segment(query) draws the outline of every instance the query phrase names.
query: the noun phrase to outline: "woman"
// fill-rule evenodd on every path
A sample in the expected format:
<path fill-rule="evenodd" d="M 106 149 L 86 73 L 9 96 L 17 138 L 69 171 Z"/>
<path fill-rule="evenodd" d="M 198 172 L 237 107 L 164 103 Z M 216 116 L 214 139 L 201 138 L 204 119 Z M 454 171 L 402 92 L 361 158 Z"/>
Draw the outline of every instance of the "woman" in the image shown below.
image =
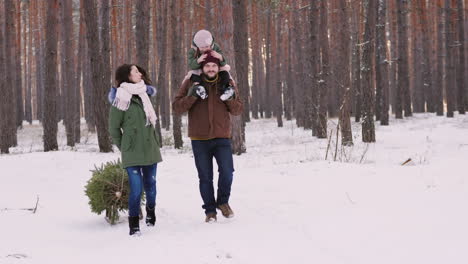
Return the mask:
<path fill-rule="evenodd" d="M 146 195 L 146 224 L 149 226 L 154 226 L 156 221 L 155 209 L 156 191 L 156 177 L 157 163 L 162 161 L 160 152 L 159 137 L 155 131 L 156 115 L 153 107 L 147 93 L 148 86 L 151 82 L 147 76 L 146 71 L 136 65 L 125 64 L 118 67 L 115 74 L 115 78 L 117 83 L 117 89 L 115 95 L 109 95 L 109 98 L 112 102 L 109 118 L 109 131 L 115 145 L 120 149 L 121 153 L 122 164 L 128 173 L 130 189 L 129 202 L 129 223 L 130 235 L 140 235 L 139 220 L 139 213 L 142 190 L 144 187 Z"/>

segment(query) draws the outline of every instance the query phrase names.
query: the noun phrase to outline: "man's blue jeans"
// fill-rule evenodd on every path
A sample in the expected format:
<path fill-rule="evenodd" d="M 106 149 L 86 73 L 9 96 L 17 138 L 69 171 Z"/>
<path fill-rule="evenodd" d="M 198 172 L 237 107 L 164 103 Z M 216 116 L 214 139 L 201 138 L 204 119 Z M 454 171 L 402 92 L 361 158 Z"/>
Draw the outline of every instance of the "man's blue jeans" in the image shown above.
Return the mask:
<path fill-rule="evenodd" d="M 196 167 L 198 172 L 200 193 L 204 203 L 202 207 L 205 209 L 205 213 L 216 213 L 216 207 L 221 204 L 228 203 L 230 195 L 234 169 L 232 152 L 230 139 L 222 138 L 216 138 L 209 140 L 192 140 L 192 146 Z M 213 177 L 213 157 L 215 158 L 218 166 L 219 178 L 218 178 L 217 201 L 214 196 Z"/>
<path fill-rule="evenodd" d="M 146 198 L 146 206 L 150 208 L 155 208 L 156 192 L 156 182 L 157 162 L 156 164 L 145 166 L 135 166 L 126 168 L 128 174 L 129 180 L 130 189 L 129 200 L 129 216 L 139 216 L 140 208 L 140 204 L 142 192 L 144 187 Z"/>

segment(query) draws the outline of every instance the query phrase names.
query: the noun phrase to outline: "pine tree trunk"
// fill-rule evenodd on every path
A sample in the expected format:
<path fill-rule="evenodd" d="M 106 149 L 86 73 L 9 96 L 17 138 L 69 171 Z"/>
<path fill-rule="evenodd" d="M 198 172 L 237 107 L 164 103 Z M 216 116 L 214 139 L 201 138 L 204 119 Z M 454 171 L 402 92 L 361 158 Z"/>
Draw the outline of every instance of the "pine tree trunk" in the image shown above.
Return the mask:
<path fill-rule="evenodd" d="M 272 77 L 273 70 L 271 60 L 271 35 L 273 34 L 271 29 L 272 27 L 272 11 L 270 6 L 266 13 L 266 37 L 265 42 L 266 49 L 265 54 L 266 60 L 265 58 L 266 70 L 266 84 L 264 88 L 265 93 L 264 94 L 265 98 L 269 98 L 265 101 L 264 110 L 265 114 L 265 118 L 272 118 L 271 102 L 270 97 L 271 99 L 271 90 L 273 86 Z"/>
<path fill-rule="evenodd" d="M 431 69 L 432 65 L 431 60 L 431 55 L 432 47 L 434 42 L 431 38 L 430 28 L 430 24 L 428 20 L 428 9 L 426 1 L 418 1 L 419 7 L 417 12 L 420 12 L 422 33 L 422 49 L 423 47 L 422 63 L 423 81 L 425 98 L 427 110 L 429 112 L 434 112 L 434 103 L 433 86 L 431 78 Z"/>
<path fill-rule="evenodd" d="M 351 95 L 350 91 L 351 87 L 350 82 L 350 31 L 347 12 L 346 0 L 337 0 L 335 7 L 337 11 L 337 18 L 338 28 L 336 37 L 338 48 L 336 55 L 335 66 L 333 78 L 337 80 L 337 84 L 339 87 L 340 100 L 339 121 L 341 132 L 342 145 L 353 145 L 353 141 L 350 118 L 350 102 Z"/>
<path fill-rule="evenodd" d="M 295 99 L 296 105 L 295 111 L 296 123 L 298 127 L 304 127 L 305 120 L 304 97 L 304 91 L 302 73 L 303 67 L 302 63 L 300 61 L 303 56 L 303 52 L 301 40 L 300 23 L 301 23 L 300 16 L 299 5 L 296 1 L 293 13 L 293 35 L 292 39 L 293 43 L 292 61 L 294 73 L 293 74 L 295 83 L 294 88 Z"/>
<path fill-rule="evenodd" d="M 137 0 L 136 4 L 138 8 L 136 8 L 136 44 L 137 64 L 143 68 L 148 71 L 149 69 L 149 43 L 150 15 L 149 0 Z"/>
<path fill-rule="evenodd" d="M 360 35 L 361 22 L 360 18 L 362 8 L 361 4 L 361 0 L 354 0 L 352 3 L 353 10 L 352 11 L 352 24 L 352 56 L 351 60 L 352 66 L 352 84 L 353 104 L 354 108 L 355 122 L 360 122 L 361 116 L 361 104 L 362 100 L 360 68 L 361 68 L 361 56 Z"/>
<path fill-rule="evenodd" d="M 167 130 L 170 129 L 170 117 L 169 100 L 170 100 L 168 87 L 167 64 L 167 6 L 166 2 L 161 1 L 157 1 L 157 33 L 158 39 L 157 43 L 158 55 L 158 60 L 159 64 L 158 69 L 157 87 L 158 91 L 157 97 L 157 101 L 160 105 L 161 117 L 161 126 Z"/>
<path fill-rule="evenodd" d="M 417 5 L 417 1 L 411 1 L 410 13 L 411 21 L 411 60 L 410 64 L 411 68 L 410 81 L 411 79 L 410 90 L 412 91 L 413 105 L 414 112 L 419 113 L 425 112 L 425 95 L 423 77 L 423 73 L 424 67 L 422 57 L 422 36 L 421 20 L 419 8 Z"/>
<path fill-rule="evenodd" d="M 329 76 L 329 53 L 328 26 L 328 9 L 326 0 L 320 0 L 320 17 L 319 34 L 320 48 L 319 53 L 321 53 L 321 60 L 320 64 L 321 68 L 320 70 L 321 74 L 320 79 L 318 85 L 318 117 L 317 138 L 327 138 L 327 105 L 328 100 L 327 93 L 328 90 L 330 77 Z"/>
<path fill-rule="evenodd" d="M 445 86 L 447 109 L 447 117 L 454 117 L 455 103 L 456 79 L 455 57 L 456 53 L 455 32 L 455 23 L 454 19 L 456 19 L 455 12 L 451 9 L 455 6 L 453 6 L 453 0 L 445 0 L 445 31 L 446 37 L 445 41 L 446 47 L 446 56 L 447 60 L 445 66 L 446 77 L 445 82 Z"/>
<path fill-rule="evenodd" d="M 374 112 L 373 109 L 374 100 L 373 95 L 374 92 L 372 78 L 372 45 L 374 36 L 372 28 L 376 21 L 376 1 L 370 0 L 364 0 L 365 18 L 365 30 L 363 40 L 365 44 L 363 44 L 362 72 L 363 88 L 363 112 L 362 135 L 363 142 L 375 142 Z"/>
<path fill-rule="evenodd" d="M 277 121 L 277 127 L 283 127 L 283 106 L 282 102 L 283 88 L 283 78 L 282 80 L 283 65 L 282 58 L 283 60 L 282 33 L 281 25 L 283 21 L 282 14 L 282 10 L 277 10 L 276 19 L 276 61 L 275 65 L 276 69 L 275 68 L 276 76 L 276 81 L 275 88 L 276 86 L 275 99 L 275 104 L 274 111 Z M 237 57 L 236 60 L 237 62 Z"/>
<path fill-rule="evenodd" d="M 381 125 L 388 125 L 389 121 L 389 110 L 388 91 L 389 87 L 388 76 L 388 70 L 386 29 L 385 25 L 386 23 L 386 1 L 379 1 L 377 8 L 378 12 L 377 18 L 376 43 L 376 87 L 377 91 L 376 100 L 376 115 L 378 112 L 380 118 L 375 118 L 378 120 L 380 119 Z"/>
<path fill-rule="evenodd" d="M 466 69 L 466 59 L 465 49 L 466 45 L 465 40 L 465 24 L 466 18 L 464 18 L 463 9 L 463 0 L 457 0 L 457 5 L 458 27 L 458 42 L 460 43 L 458 61 L 459 59 L 459 65 L 457 68 L 457 102 L 458 110 L 459 114 L 465 114 L 466 108 L 465 104 L 466 96 L 466 90 L 468 86 L 467 81 L 466 82 L 467 76 L 465 75 Z"/>
<path fill-rule="evenodd" d="M 14 96 L 16 100 L 16 111 L 15 122 L 16 126 L 11 130 L 13 141 L 14 146 L 17 146 L 17 128 L 22 128 L 22 122 L 24 119 L 23 87 L 22 80 L 22 66 L 21 60 L 22 56 L 21 51 L 21 14 L 20 10 L 21 1 L 15 1 L 15 13 L 14 13 L 16 20 L 15 34 L 15 38 L 14 69 L 15 78 L 14 80 L 16 89 L 14 90 L 15 94 Z"/>
<path fill-rule="evenodd" d="M 248 34 L 247 9 L 247 1 L 243 0 L 232 0 L 233 6 L 233 16 L 237 18 L 233 20 L 233 28 L 234 32 L 233 36 L 237 79 L 238 88 L 241 96 L 244 107 L 244 112 L 242 116 L 243 127 L 245 126 L 245 122 L 250 122 L 250 110 L 249 99 L 250 91 L 248 79 L 249 65 L 248 38 L 249 38 Z M 243 128 L 241 133 L 245 133 Z"/>
<path fill-rule="evenodd" d="M 438 1 L 435 7 L 437 12 L 437 22 L 438 20 L 437 29 L 437 75 L 436 73 L 437 79 L 435 85 L 436 89 L 435 93 L 436 105 L 436 112 L 438 116 L 442 116 L 444 112 L 443 99 L 443 92 L 445 83 L 444 80 L 444 64 L 446 61 L 446 53 L 444 30 L 444 11 L 443 0 L 436 0 Z"/>
<path fill-rule="evenodd" d="M 9 122 L 8 118 L 11 101 L 7 95 L 10 94 L 10 90 L 7 86 L 6 81 L 0 81 L 0 91 L 4 91 L 4 95 L 0 97 L 0 154 L 9 153 L 9 149 L 10 145 L 8 141 L 8 134 Z M 5 36 L 5 32 L 6 30 L 4 26 L 6 23 L 4 19 L 7 17 L 6 10 L 6 5 L 5 1 L 0 2 L 0 75 L 1 75 L 6 77 L 8 75 L 6 69 L 6 48 L 8 45 Z"/>
<path fill-rule="evenodd" d="M 180 8 L 180 0 L 170 1 L 169 7 L 171 14 L 171 27 L 173 30 L 172 39 L 171 70 L 171 87 L 173 98 L 178 90 L 181 83 L 182 78 L 181 63 L 182 58 L 181 55 L 181 44 L 182 38 L 180 29 L 180 15 L 178 15 Z M 173 112 L 173 132 L 175 148 L 180 150 L 183 146 L 182 133 L 181 126 L 182 124 L 181 120 L 181 116 Z"/>
<path fill-rule="evenodd" d="M 57 132 L 58 128 L 57 123 L 57 102 L 56 100 L 58 93 L 56 77 L 57 79 L 57 57 L 58 23 L 59 5 L 57 0 L 47 1 L 46 35 L 45 52 L 46 57 L 45 64 L 46 71 L 45 72 L 45 76 L 46 84 L 45 82 L 44 111 L 44 118 L 43 122 L 44 130 L 44 151 L 52 151 L 58 149 L 57 136 Z"/>
<path fill-rule="evenodd" d="M 109 51 L 109 29 L 109 13 L 107 0 L 103 2 L 101 16 L 102 14 L 102 27 L 100 31 L 98 29 L 96 5 L 94 0 L 83 0 L 84 16 L 87 27 L 87 33 L 88 55 L 90 59 L 91 76 L 92 82 L 90 85 L 92 88 L 93 104 L 93 111 L 95 119 L 98 138 L 98 143 L 100 152 L 108 152 L 112 151 L 112 147 L 108 130 L 108 120 L 109 104 L 107 101 L 107 93 L 110 86 L 110 72 L 108 68 L 110 62 Z M 98 33 L 101 32 L 101 39 L 100 41 Z"/>
<path fill-rule="evenodd" d="M 251 11 L 250 17 L 252 17 L 252 23 L 249 24 L 250 34 L 251 38 L 250 47 L 252 54 L 252 89 L 251 108 L 252 116 L 255 120 L 259 118 L 259 114 L 260 94 L 259 92 L 260 88 L 260 77 L 259 67 L 261 56 L 261 52 L 259 30 L 259 25 L 260 23 L 258 18 L 259 14 L 257 3 L 251 2 L 250 1 Z"/>
<path fill-rule="evenodd" d="M 397 86 L 398 88 L 396 96 L 396 118 L 402 118 L 402 112 L 404 107 L 405 116 L 412 116 L 411 103 L 411 96 L 409 87 L 408 50 L 408 24 L 407 20 L 408 4 L 408 0 L 402 0 L 397 2 L 398 16 L 398 54 L 399 52 L 398 61 L 398 82 Z"/>
<path fill-rule="evenodd" d="M 64 62 L 62 70 L 62 90 L 64 93 L 65 107 L 64 109 L 65 113 L 64 122 L 67 140 L 67 145 L 73 147 L 75 144 L 75 132 L 73 116 L 76 110 L 74 107 L 74 101 L 76 98 L 75 89 L 77 89 L 74 77 L 75 76 L 74 65 L 74 48 L 73 37 L 74 39 L 73 30 L 73 20 L 72 0 L 62 0 L 63 8 L 61 19 L 62 32 L 62 43 L 64 52 L 62 55 L 64 59 Z"/>
<path fill-rule="evenodd" d="M 223 48 L 223 56 L 229 59 L 231 67 L 231 74 L 236 81 L 237 79 L 237 67 L 232 67 L 237 65 L 234 46 L 233 37 L 234 30 L 239 30 L 238 26 L 234 27 L 233 14 L 233 0 L 218 0 L 219 11 L 218 15 L 222 16 L 224 20 L 224 23 L 218 24 L 217 31 L 217 38 L 221 47 Z M 244 124 L 242 120 L 242 115 L 240 116 L 231 116 L 232 136 L 232 152 L 238 155 L 246 152 Z M 248 91 L 248 86 L 245 88 L 240 88 L 245 91 Z M 243 94 L 242 94 L 239 96 L 248 96 Z"/>
<path fill-rule="evenodd" d="M 292 19 L 288 17 L 288 40 L 287 45 L 288 49 L 287 56 L 287 70 L 286 75 L 287 73 L 286 81 L 285 102 L 285 117 L 288 121 L 292 119 L 294 115 L 295 111 L 295 85 L 293 59 L 293 42 L 292 38 L 293 34 L 292 27 L 291 23 Z"/>
<path fill-rule="evenodd" d="M 397 102 L 398 86 L 398 15 L 397 0 L 389 0 L 389 10 L 388 14 L 389 18 L 389 24 L 390 40 L 391 44 L 390 49 L 390 63 L 391 61 L 390 70 L 390 76 L 389 80 L 390 84 L 389 95 L 389 99 L 392 111 L 396 116 L 398 115 L 402 118 L 402 104 L 398 106 Z M 397 110 L 398 107 L 401 108 L 400 110 Z"/>
<path fill-rule="evenodd" d="M 6 61 L 5 59 L 7 73 L 6 71 L 5 74 L 4 79 L 7 84 L 6 90 L 3 96 L 7 96 L 9 106 L 6 111 L 7 127 L 7 133 L 5 139 L 8 142 L 9 146 L 15 146 L 17 139 L 16 129 L 17 127 L 17 101 L 16 97 L 18 88 L 17 89 L 16 75 L 21 73 L 15 70 L 17 65 L 16 64 L 16 35 L 15 20 L 16 14 L 15 5 L 15 1 L 11 0 L 5 0 L 5 34 L 4 32 L 6 43 L 5 51 Z"/>
<path fill-rule="evenodd" d="M 22 78 L 24 85 L 24 120 L 30 123 L 32 122 L 31 92 L 32 88 L 31 84 L 32 68 L 33 63 L 31 62 L 32 58 L 32 33 L 30 19 L 30 5 L 29 1 L 28 3 L 23 3 L 21 12 L 22 14 L 22 24 L 23 48 L 23 62 L 24 68 L 23 72 L 24 74 Z"/>

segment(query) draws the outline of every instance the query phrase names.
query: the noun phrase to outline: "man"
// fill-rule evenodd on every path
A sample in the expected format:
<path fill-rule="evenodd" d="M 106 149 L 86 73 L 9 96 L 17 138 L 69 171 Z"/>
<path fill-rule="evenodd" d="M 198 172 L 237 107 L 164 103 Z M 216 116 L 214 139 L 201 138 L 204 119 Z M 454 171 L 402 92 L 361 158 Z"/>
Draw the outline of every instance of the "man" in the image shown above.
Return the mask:
<path fill-rule="evenodd" d="M 225 101 L 220 99 L 223 88 L 220 83 L 219 71 L 220 63 L 219 59 L 208 54 L 201 64 L 202 68 L 201 85 L 195 85 L 189 80 L 184 80 L 172 104 L 173 109 L 176 113 L 181 114 L 188 111 L 188 135 L 191 139 L 196 168 L 198 172 L 200 193 L 203 201 L 202 209 L 205 209 L 205 222 L 213 222 L 217 220 L 216 208 L 220 210 L 223 216 L 229 218 L 233 217 L 234 213 L 229 205 L 229 200 L 234 170 L 231 146 L 231 128 L 230 115 L 240 115 L 244 109 L 236 87 Z M 217 160 L 219 176 L 218 181 L 217 197 L 215 199 L 213 183 L 213 157 Z"/>

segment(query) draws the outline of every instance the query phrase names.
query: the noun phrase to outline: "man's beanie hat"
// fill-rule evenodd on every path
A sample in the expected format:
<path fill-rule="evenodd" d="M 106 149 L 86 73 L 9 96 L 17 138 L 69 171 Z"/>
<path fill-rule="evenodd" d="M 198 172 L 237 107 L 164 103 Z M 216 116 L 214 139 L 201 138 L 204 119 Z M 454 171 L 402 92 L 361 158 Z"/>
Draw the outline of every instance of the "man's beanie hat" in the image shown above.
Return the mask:
<path fill-rule="evenodd" d="M 220 60 L 217 58 L 211 55 L 211 52 L 206 52 L 207 56 L 201 64 L 202 68 L 207 64 L 207 63 L 212 62 L 218 65 L 219 67 L 220 65 Z"/>
<path fill-rule="evenodd" d="M 194 37 L 193 38 L 193 44 L 197 47 L 207 47 L 212 45 L 213 43 L 213 38 L 212 34 L 208 31 L 204 29 L 202 29 L 195 33 Z"/>

